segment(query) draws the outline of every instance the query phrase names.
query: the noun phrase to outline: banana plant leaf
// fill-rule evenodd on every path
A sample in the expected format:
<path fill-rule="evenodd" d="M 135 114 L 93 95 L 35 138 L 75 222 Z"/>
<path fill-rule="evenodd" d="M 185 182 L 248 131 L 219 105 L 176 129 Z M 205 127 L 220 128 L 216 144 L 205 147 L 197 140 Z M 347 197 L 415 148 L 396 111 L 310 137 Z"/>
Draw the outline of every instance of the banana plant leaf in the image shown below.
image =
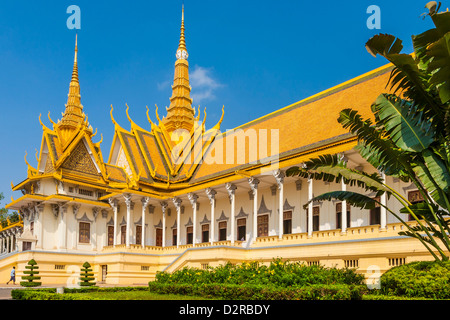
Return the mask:
<path fill-rule="evenodd" d="M 405 174 L 405 155 L 391 140 L 386 138 L 386 131 L 376 126 L 368 119 L 364 121 L 358 111 L 348 108 L 341 111 L 339 115 L 338 122 L 346 129 L 347 129 L 358 137 L 358 144 L 355 148 L 361 155 L 365 159 L 376 168 L 388 175 L 398 177 L 404 180 L 408 180 Z"/>
<path fill-rule="evenodd" d="M 428 147 L 434 140 L 434 133 L 431 129 L 430 122 L 423 119 L 423 115 L 415 109 L 413 104 L 394 95 L 386 94 L 381 94 L 372 106 L 372 110 L 379 121 L 385 128 L 391 139 L 397 147 L 404 151 L 415 152 L 420 152 Z"/>
<path fill-rule="evenodd" d="M 435 154 L 429 149 L 426 149 L 422 152 L 425 163 L 428 168 L 433 179 L 439 187 L 443 192 L 448 193 L 450 186 L 450 174 L 448 168 L 442 160 Z"/>
<path fill-rule="evenodd" d="M 442 111 L 432 95 L 430 95 L 428 88 L 428 83 L 429 77 L 425 70 L 420 68 L 412 56 L 408 54 L 401 54 L 402 45 L 402 41 L 394 36 L 386 34 L 378 34 L 369 39 L 366 44 L 367 51 L 373 55 L 379 54 L 391 62 L 394 66 L 388 84 L 390 83 L 394 94 L 400 90 L 406 99 L 414 100 L 417 105 L 421 106 L 420 111 L 424 112 L 429 119 L 437 122 L 437 126 L 442 125 Z M 417 41 L 427 42 L 428 39 L 421 37 Z M 433 115 L 439 115 L 435 119 Z"/>
<path fill-rule="evenodd" d="M 296 166 L 289 168 L 286 172 L 286 176 L 298 176 L 309 179 L 320 180 L 328 182 L 333 182 L 340 183 L 343 179 L 345 184 L 352 186 L 357 186 L 366 190 L 377 192 L 377 196 L 386 192 L 389 196 L 390 192 L 390 189 L 385 187 L 381 178 L 377 173 L 370 174 L 356 170 L 347 168 L 344 162 L 336 155 L 322 155 L 317 158 L 312 159 L 304 163 L 305 167 L 301 168 Z"/>
<path fill-rule="evenodd" d="M 430 222 L 435 222 L 436 219 L 434 217 L 429 205 L 425 202 L 420 202 L 409 205 L 408 207 L 419 219 L 423 219 Z M 406 214 L 410 213 L 408 209 L 404 207 L 400 209 L 400 213 Z M 436 206 L 433 206 L 435 211 L 437 210 Z"/>
<path fill-rule="evenodd" d="M 349 191 L 332 191 L 320 195 L 315 197 L 307 202 L 303 207 L 305 210 L 311 202 L 316 201 L 328 201 L 337 199 L 338 200 L 345 201 L 352 206 L 361 208 L 362 209 L 371 209 L 375 208 L 377 204 L 382 204 L 373 198 L 366 195 L 355 192 Z"/>
<path fill-rule="evenodd" d="M 450 102 L 450 32 L 448 32 L 435 42 L 428 47 L 427 53 L 432 59 L 428 65 L 428 72 L 432 75 L 430 79 L 430 84 L 434 85 L 438 90 L 440 99 L 443 104 Z"/>

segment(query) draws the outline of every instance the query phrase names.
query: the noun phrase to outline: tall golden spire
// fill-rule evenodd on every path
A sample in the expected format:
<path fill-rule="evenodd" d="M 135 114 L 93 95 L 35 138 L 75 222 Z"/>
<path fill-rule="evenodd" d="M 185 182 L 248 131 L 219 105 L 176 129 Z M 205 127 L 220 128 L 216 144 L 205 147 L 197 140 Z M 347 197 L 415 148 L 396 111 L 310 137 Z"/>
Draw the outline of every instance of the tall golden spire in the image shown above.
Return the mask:
<path fill-rule="evenodd" d="M 74 129 L 78 127 L 83 122 L 85 117 L 83 113 L 83 107 L 81 103 L 80 87 L 79 83 L 78 72 L 77 55 L 78 51 L 77 46 L 77 36 L 76 34 L 75 44 L 75 48 L 74 63 L 72 75 L 70 84 L 67 103 L 65 107 L 65 111 L 59 125 L 60 130 L 64 128 L 70 129 Z"/>
<path fill-rule="evenodd" d="M 166 129 L 170 132 L 174 131 L 176 129 L 185 129 L 189 131 L 193 128 L 194 122 L 194 115 L 195 111 L 192 107 L 192 100 L 190 96 L 191 88 L 189 82 L 188 62 L 187 60 L 188 56 L 185 39 L 184 12 L 184 5 L 182 11 L 181 27 L 180 38 L 176 56 L 174 79 L 172 87 L 172 96 L 170 99 L 171 102 L 169 108 L 167 108 L 167 115 L 163 120 Z"/>
<path fill-rule="evenodd" d="M 184 17 L 184 4 L 182 7 L 182 16 L 181 27 L 180 38 L 179 43 L 178 50 L 185 50 L 187 53 L 187 50 L 185 40 L 185 34 Z"/>

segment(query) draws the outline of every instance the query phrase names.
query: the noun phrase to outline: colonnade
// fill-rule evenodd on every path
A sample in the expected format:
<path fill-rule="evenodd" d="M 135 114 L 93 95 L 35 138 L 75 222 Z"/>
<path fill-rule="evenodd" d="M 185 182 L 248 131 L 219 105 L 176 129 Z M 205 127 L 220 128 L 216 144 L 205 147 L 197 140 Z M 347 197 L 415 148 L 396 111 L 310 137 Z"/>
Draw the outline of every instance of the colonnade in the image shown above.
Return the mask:
<path fill-rule="evenodd" d="M 1 232 L 0 233 L 0 254 L 5 254 L 17 251 L 18 250 L 17 237 L 19 231 L 15 228 L 11 229 L 7 229 Z"/>
<path fill-rule="evenodd" d="M 161 222 L 162 236 L 162 247 L 166 247 L 166 217 L 168 210 L 169 202 L 172 202 L 176 210 L 176 247 L 180 246 L 181 242 L 181 216 L 183 200 L 179 196 L 159 201 L 162 214 Z M 285 173 L 280 169 L 273 171 L 273 173 L 278 191 L 278 229 L 276 233 L 280 239 L 283 237 L 283 216 L 284 194 L 284 185 Z M 247 177 L 248 183 L 253 200 L 252 225 L 250 243 L 256 239 L 258 232 L 257 214 L 258 208 L 258 188 L 260 181 L 257 177 Z M 228 194 L 230 205 L 231 225 L 230 240 L 233 245 L 236 238 L 236 194 L 237 186 L 232 183 L 226 183 L 225 188 Z M 204 191 L 210 203 L 210 218 L 209 243 L 213 244 L 216 240 L 215 220 L 216 216 L 215 207 L 216 197 L 217 191 L 213 188 L 206 188 Z M 187 197 L 192 208 L 192 222 L 193 234 L 192 245 L 194 246 L 198 243 L 197 236 L 197 229 L 199 224 L 197 218 L 198 194 L 194 193 L 188 193 Z M 123 196 L 126 207 L 126 246 L 130 248 L 131 238 L 131 218 L 131 214 L 134 204 L 131 200 L 131 193 L 124 193 Z M 311 237 L 313 230 L 313 202 L 309 201 L 314 197 L 314 183 L 312 179 L 308 179 L 308 197 L 307 224 L 308 236 Z M 147 245 L 145 234 L 146 226 L 145 221 L 146 211 L 151 199 L 146 196 L 141 198 L 142 205 L 141 232 L 141 241 L 140 245 L 143 247 Z M 118 199 L 110 199 L 109 203 L 113 210 L 114 218 L 114 237 L 113 246 L 117 245 L 118 236 L 120 231 L 117 226 L 118 218 Z M 341 215 L 341 233 L 345 234 L 348 228 L 347 221 L 347 210 L 343 209 Z M 381 209 L 381 229 L 386 229 L 386 210 Z M 341 190 L 346 191 L 346 186 L 342 180 L 341 186 Z M 381 203 L 386 203 L 386 196 L 381 196 Z M 346 201 L 342 201 L 342 208 L 347 208 Z"/>

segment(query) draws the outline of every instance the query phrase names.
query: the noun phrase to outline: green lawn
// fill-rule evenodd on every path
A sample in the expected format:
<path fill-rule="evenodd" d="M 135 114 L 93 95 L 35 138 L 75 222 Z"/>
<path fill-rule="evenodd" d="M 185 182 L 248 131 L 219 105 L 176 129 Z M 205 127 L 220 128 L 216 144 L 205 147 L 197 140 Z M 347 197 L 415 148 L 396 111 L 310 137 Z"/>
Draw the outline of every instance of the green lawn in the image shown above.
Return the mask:
<path fill-rule="evenodd" d="M 120 291 L 116 292 L 110 291 L 104 291 L 81 293 L 67 293 L 70 295 L 76 300 L 84 300 L 88 297 L 93 300 L 218 300 L 218 298 L 209 298 L 197 296 L 192 296 L 173 294 L 160 294 L 148 291 L 149 290 L 138 290 L 136 291 Z M 375 294 L 367 294 L 362 297 L 363 300 L 431 300 L 424 298 L 413 298 L 390 296 Z M 50 295 L 57 295 L 54 293 Z M 35 290 L 39 292 L 39 289 Z"/>
<path fill-rule="evenodd" d="M 179 295 L 171 294 L 160 294 L 154 293 L 147 291 L 129 291 L 127 292 L 99 292 L 85 293 L 81 293 L 73 294 L 82 297 L 86 295 L 96 300 L 157 300 L 209 300 L 202 297 L 188 296 Z"/>
<path fill-rule="evenodd" d="M 80 300 L 130 300 L 213 300 L 204 297 L 196 296 L 191 296 L 176 294 L 162 294 L 151 292 L 147 289 L 143 288 L 135 289 L 137 288 L 124 288 L 124 291 L 112 291 L 108 288 L 103 288 L 98 291 L 94 290 L 90 292 L 64 293 L 69 299 Z M 24 290 L 37 293 L 42 292 L 41 297 L 39 294 L 31 299 L 35 300 L 44 300 L 53 299 L 61 295 L 50 289 L 37 289 L 24 289 Z"/>

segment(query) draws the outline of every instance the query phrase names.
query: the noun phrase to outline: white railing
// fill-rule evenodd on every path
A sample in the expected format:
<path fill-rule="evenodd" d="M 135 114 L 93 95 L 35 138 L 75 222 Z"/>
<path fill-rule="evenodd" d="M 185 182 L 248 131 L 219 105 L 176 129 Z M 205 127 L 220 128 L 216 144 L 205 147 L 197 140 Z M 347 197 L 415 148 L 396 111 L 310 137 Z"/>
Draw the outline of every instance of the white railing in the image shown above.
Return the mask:
<path fill-rule="evenodd" d="M 275 245 L 308 243 L 315 242 L 327 242 L 357 239 L 371 238 L 375 237 L 379 238 L 397 236 L 399 232 L 405 230 L 406 227 L 401 223 L 394 223 L 386 225 L 386 229 L 381 230 L 379 225 L 373 225 L 347 228 L 346 233 L 342 233 L 341 229 L 323 230 L 315 231 L 310 235 L 307 233 L 302 233 L 284 234 L 280 239 L 278 235 L 259 237 L 255 239 L 250 247 L 257 247 Z M 143 247 L 138 244 L 132 244 L 127 248 L 125 244 L 103 247 L 102 252 L 107 253 L 122 252 L 137 253 L 160 254 L 182 254 L 186 249 L 199 248 L 203 248 L 219 246 L 242 247 L 243 241 L 235 241 L 233 245 L 228 239 L 227 241 L 218 241 L 211 243 L 209 242 L 193 244 L 185 244 L 177 246 L 147 246 Z M 411 226 L 418 223 L 414 222 L 406 222 Z"/>
<path fill-rule="evenodd" d="M 12 255 L 10 254 L 14 254 L 20 252 L 16 249 L 16 250 L 9 252 L 4 252 L 0 253 L 0 259 L 2 259 L 6 257 Z"/>
<path fill-rule="evenodd" d="M 153 254 L 157 253 L 162 254 L 181 253 L 188 249 L 195 248 L 214 247 L 219 246 L 223 246 L 238 247 L 242 246 L 242 241 L 235 241 L 233 245 L 228 239 L 227 241 L 217 241 L 212 243 L 208 242 L 206 243 L 188 244 L 176 246 L 164 246 L 166 247 L 158 246 L 144 246 L 137 244 L 132 244 L 128 247 L 124 244 L 113 246 L 107 246 L 103 247 L 102 252 L 107 253 L 121 252 L 140 253 L 144 253 Z"/>
<path fill-rule="evenodd" d="M 254 244 L 256 246 L 275 244 L 280 245 L 280 242 L 293 243 L 291 242 L 314 241 L 340 241 L 345 239 L 342 237 L 353 238 L 360 238 L 381 237 L 394 236 L 399 234 L 397 233 L 406 229 L 406 227 L 401 223 L 391 223 L 393 224 L 388 224 L 384 230 L 380 229 L 380 225 L 373 225 L 347 228 L 347 232 L 342 233 L 341 229 L 323 230 L 315 231 L 310 234 L 306 233 L 283 234 L 281 240 L 278 235 L 259 237 L 255 239 Z M 407 222 L 408 225 L 413 226 L 417 224 L 414 220 L 411 222 Z"/>

